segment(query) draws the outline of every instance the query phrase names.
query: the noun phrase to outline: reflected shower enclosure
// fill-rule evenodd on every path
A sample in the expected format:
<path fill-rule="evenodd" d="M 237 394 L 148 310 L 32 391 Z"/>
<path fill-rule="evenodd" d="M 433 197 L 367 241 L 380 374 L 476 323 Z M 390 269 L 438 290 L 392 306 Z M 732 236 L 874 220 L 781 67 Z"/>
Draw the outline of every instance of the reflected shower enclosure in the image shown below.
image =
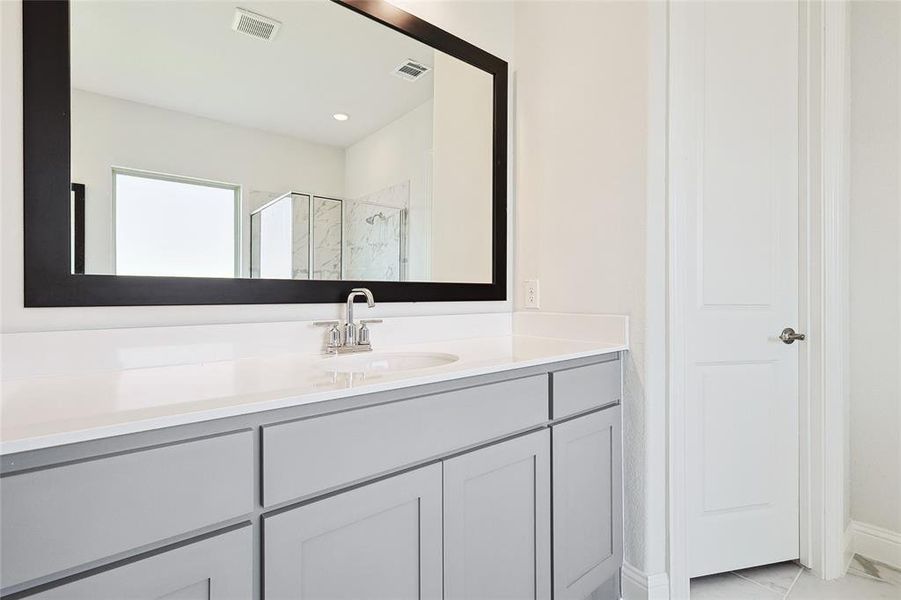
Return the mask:
<path fill-rule="evenodd" d="M 371 202 L 366 199 L 355 201 L 325 197 L 301 192 L 289 192 L 273 199 L 251 213 L 250 275 L 254 278 L 284 279 L 406 281 L 407 226 L 406 209 Z"/>

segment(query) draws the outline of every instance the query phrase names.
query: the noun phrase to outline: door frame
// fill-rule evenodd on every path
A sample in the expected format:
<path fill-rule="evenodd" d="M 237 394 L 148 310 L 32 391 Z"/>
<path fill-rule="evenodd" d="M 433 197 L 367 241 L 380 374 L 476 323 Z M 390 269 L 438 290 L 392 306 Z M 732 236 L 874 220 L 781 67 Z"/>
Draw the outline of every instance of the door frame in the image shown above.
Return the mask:
<path fill-rule="evenodd" d="M 799 326 L 809 335 L 799 354 L 799 474 L 800 562 L 822 578 L 831 579 L 844 575 L 850 556 L 845 514 L 848 508 L 847 459 L 849 452 L 848 417 L 848 220 L 849 216 L 848 105 L 848 0 L 800 0 L 799 181 Z M 670 130 L 672 124 L 667 117 L 667 343 L 668 467 L 667 480 L 669 533 L 667 543 L 671 599 L 689 598 L 686 468 L 686 398 L 685 323 L 675 316 L 683 314 L 687 287 L 682 266 L 690 258 L 685 249 L 685 205 L 669 186 Z M 668 58 L 672 40 L 668 18 L 667 81 L 674 75 L 675 67 Z M 668 2 L 670 13 L 679 3 Z"/>

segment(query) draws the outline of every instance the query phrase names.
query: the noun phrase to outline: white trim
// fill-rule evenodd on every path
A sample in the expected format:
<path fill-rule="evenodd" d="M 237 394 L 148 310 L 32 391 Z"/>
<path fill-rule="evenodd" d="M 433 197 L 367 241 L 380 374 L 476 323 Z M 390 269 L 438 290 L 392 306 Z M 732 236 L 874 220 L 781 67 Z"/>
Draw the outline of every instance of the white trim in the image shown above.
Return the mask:
<path fill-rule="evenodd" d="M 669 580 L 666 572 L 648 575 L 625 562 L 622 568 L 622 600 L 669 600 Z"/>
<path fill-rule="evenodd" d="M 802 223 L 800 297 L 801 320 L 809 341 L 802 349 L 800 379 L 800 562 L 821 577 L 829 579 L 843 576 L 847 562 L 846 525 L 848 436 L 848 258 L 849 254 L 848 165 L 848 74 L 847 1 L 822 1 L 801 3 L 802 27 L 802 112 L 801 195 Z"/>
<path fill-rule="evenodd" d="M 645 314 L 643 331 L 635 339 L 636 348 L 644 344 L 644 410 L 636 409 L 636 415 L 643 412 L 645 453 L 643 518 L 632 516 L 626 520 L 643 526 L 644 550 L 641 566 L 652 574 L 668 570 L 667 554 L 667 391 L 667 152 L 669 17 L 669 3 L 651 2 L 648 7 L 648 91 L 646 200 L 645 279 Z M 654 598 L 669 597 L 669 582 L 666 576 L 661 591 L 655 584 L 650 587 Z"/>
<path fill-rule="evenodd" d="M 844 532 L 842 540 L 842 544 L 843 554 L 842 558 L 843 570 L 843 574 L 847 573 L 855 553 L 854 548 L 853 531 L 852 529 L 853 523 L 849 523 Z"/>
<path fill-rule="evenodd" d="M 811 221 L 810 231 L 819 237 L 819 244 L 810 245 L 811 254 L 809 267 L 820 280 L 821 289 L 811 286 L 808 304 L 812 312 L 819 312 L 819 336 L 812 336 L 811 359 L 818 362 L 811 370 L 811 393 L 809 433 L 810 462 L 807 466 L 810 504 L 806 515 L 809 532 L 808 565 L 815 574 L 826 579 L 840 578 L 845 572 L 845 536 L 848 488 L 846 466 L 849 455 L 848 410 L 848 344 L 849 312 L 848 282 L 849 232 L 849 163 L 847 154 L 849 135 L 848 3 L 843 0 L 817 3 L 822 13 L 822 79 L 820 83 L 822 119 L 820 123 L 821 149 L 819 175 L 822 191 L 819 198 L 811 197 L 811 203 L 819 202 L 820 219 Z"/>
<path fill-rule="evenodd" d="M 897 569 L 901 569 L 901 533 L 873 525 L 852 520 L 850 527 L 852 554 L 858 554 L 866 558 L 886 564 Z"/>
<path fill-rule="evenodd" d="M 798 387 L 799 397 L 799 563 L 810 567 L 813 542 L 811 518 L 813 500 L 810 486 L 812 455 L 817 453 L 810 443 L 812 423 L 812 398 L 820 393 L 815 385 L 817 365 L 814 356 L 819 347 L 814 341 L 821 339 L 814 318 L 819 313 L 812 310 L 810 299 L 811 288 L 820 280 L 811 276 L 818 253 L 811 251 L 817 237 L 811 225 L 816 216 L 812 200 L 819 195 L 818 179 L 813 173 L 820 163 L 811 157 L 819 155 L 820 105 L 812 99 L 820 79 L 821 52 L 818 43 L 820 32 L 821 4 L 802 2 L 799 7 L 800 28 L 799 101 L 799 204 L 800 213 L 799 260 L 799 323 L 801 330 L 808 334 L 808 342 L 800 346 Z"/>
<path fill-rule="evenodd" d="M 680 125 L 670 118 L 673 100 L 673 84 L 686 78 L 673 75 L 672 49 L 674 43 L 672 32 L 686 16 L 684 8 L 674 11 L 672 2 L 668 2 L 670 9 L 668 19 L 668 58 L 667 81 L 668 106 L 667 115 L 667 273 L 668 280 L 667 337 L 668 389 L 667 393 L 668 415 L 667 433 L 668 439 L 668 480 L 667 484 L 669 533 L 668 542 L 668 569 L 671 599 L 689 598 L 690 592 L 688 553 L 686 467 L 686 424 L 685 378 L 687 349 L 686 344 L 687 335 L 684 320 L 678 316 L 685 314 L 684 301 L 688 284 L 683 263 L 688 259 L 683 240 L 687 226 L 683 201 L 672 194 L 673 162 L 670 144 L 674 129 Z"/>

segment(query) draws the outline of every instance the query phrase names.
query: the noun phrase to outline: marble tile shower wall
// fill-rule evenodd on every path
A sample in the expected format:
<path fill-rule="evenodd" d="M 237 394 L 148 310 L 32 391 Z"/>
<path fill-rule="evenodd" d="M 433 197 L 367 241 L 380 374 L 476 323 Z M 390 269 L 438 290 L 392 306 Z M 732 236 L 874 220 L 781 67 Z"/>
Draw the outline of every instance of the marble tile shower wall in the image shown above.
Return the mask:
<path fill-rule="evenodd" d="M 296 279 L 310 279 L 310 256 L 312 251 L 312 280 L 339 280 L 344 279 L 398 281 L 404 278 L 404 265 L 407 247 L 406 216 L 410 198 L 410 181 L 405 181 L 356 199 L 337 199 L 293 193 L 278 202 L 263 209 L 260 214 L 269 214 L 283 203 L 290 203 L 290 249 L 269 248 L 277 253 L 289 250 L 291 259 L 291 278 Z M 261 253 L 266 227 L 252 227 L 252 247 Z M 259 263 L 266 258 L 254 254 L 252 272 L 260 272 Z M 310 238 L 311 202 L 312 206 L 312 244 Z"/>
<path fill-rule="evenodd" d="M 404 228 L 404 212 L 409 205 L 410 181 L 405 181 L 353 200 L 346 201 L 345 212 L 345 278 L 396 281 L 401 280 L 406 239 Z"/>
<path fill-rule="evenodd" d="M 314 197 L 313 204 L 313 278 L 317 280 L 342 280 L 342 202 L 338 200 L 318 197 Z"/>
<path fill-rule="evenodd" d="M 310 196 L 294 194 L 291 196 L 292 206 L 292 235 L 291 239 L 292 249 L 292 279 L 309 279 L 309 254 L 310 250 L 309 237 L 309 208 Z"/>

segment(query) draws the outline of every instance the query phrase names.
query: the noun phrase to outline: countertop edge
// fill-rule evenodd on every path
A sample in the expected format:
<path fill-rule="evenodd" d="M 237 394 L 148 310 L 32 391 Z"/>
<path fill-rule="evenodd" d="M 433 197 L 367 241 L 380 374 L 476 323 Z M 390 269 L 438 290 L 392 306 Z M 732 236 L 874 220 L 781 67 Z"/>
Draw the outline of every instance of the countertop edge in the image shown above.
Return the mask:
<path fill-rule="evenodd" d="M 577 359 L 629 351 L 628 345 L 622 344 L 543 357 L 506 364 L 480 366 L 452 371 L 433 373 L 388 381 L 357 388 L 347 388 L 310 393 L 304 393 L 302 397 L 287 395 L 283 398 L 251 402 L 218 408 L 193 411 L 77 430 L 4 441 L 0 441 L 0 456 L 8 455 L 83 442 L 207 421 L 311 404 L 343 398 L 349 398 L 383 392 L 521 369 Z"/>

